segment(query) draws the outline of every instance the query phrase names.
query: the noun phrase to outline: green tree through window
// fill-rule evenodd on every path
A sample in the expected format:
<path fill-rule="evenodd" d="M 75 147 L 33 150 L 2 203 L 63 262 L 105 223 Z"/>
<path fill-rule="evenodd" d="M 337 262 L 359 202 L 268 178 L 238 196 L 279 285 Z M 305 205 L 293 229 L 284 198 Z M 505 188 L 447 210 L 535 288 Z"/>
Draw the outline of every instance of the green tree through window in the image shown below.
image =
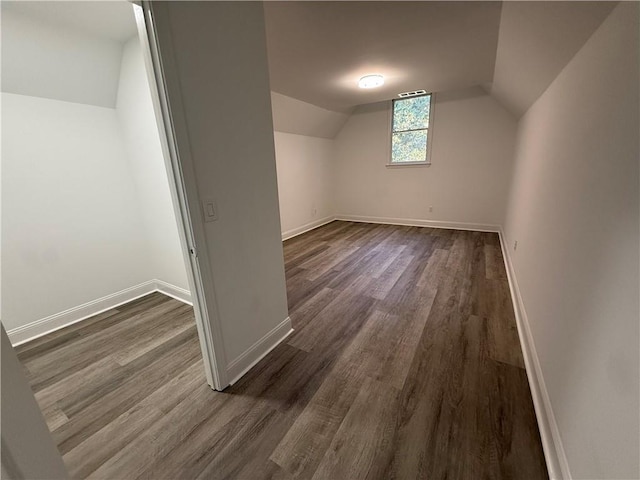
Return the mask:
<path fill-rule="evenodd" d="M 431 94 L 414 97 L 393 100 L 392 140 L 391 159 L 392 164 L 427 162 L 427 152 Z"/>

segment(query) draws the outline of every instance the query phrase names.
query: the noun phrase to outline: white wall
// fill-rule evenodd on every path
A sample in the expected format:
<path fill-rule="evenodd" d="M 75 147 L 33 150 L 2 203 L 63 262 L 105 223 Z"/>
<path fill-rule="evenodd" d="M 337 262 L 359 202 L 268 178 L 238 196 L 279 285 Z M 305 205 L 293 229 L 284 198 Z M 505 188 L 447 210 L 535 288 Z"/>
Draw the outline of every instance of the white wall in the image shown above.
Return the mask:
<path fill-rule="evenodd" d="M 229 364 L 248 365 L 289 331 L 279 214 L 272 118 L 262 4 L 255 2 L 154 2 L 152 6 L 166 75 L 169 99 L 175 118 L 185 118 L 176 125 L 178 149 L 186 168 L 195 174 L 198 198 L 191 204 L 192 221 L 200 242 L 197 246 L 201 263 L 205 278 L 212 279 L 212 288 L 206 288 L 207 305 L 217 305 L 214 314 L 219 316 L 222 332 L 221 338 Z M 208 223 L 203 222 L 201 201 L 211 197 L 217 202 L 218 220 Z"/>
<path fill-rule="evenodd" d="M 136 193 L 115 110 L 96 105 L 115 106 L 122 46 L 119 42 L 95 37 L 90 34 L 57 27 L 12 11 L 2 4 L 2 254 L 2 320 L 8 331 L 117 292 L 150 279 L 150 257 Z"/>
<path fill-rule="evenodd" d="M 515 120 L 480 88 L 437 94 L 433 120 L 431 166 L 387 167 L 390 149 L 390 102 L 382 102 L 358 107 L 336 138 L 336 167 L 334 179 L 336 187 L 336 212 L 339 216 L 386 220 L 397 219 L 491 226 L 501 225 L 504 216 L 516 130 Z M 433 206 L 433 212 L 429 212 L 429 206 Z"/>
<path fill-rule="evenodd" d="M 158 279 L 184 289 L 189 288 L 144 64 L 137 38 L 128 42 L 124 51 L 122 43 L 51 22 L 22 15 L 3 4 L 2 125 L 2 246 L 3 252 L 2 279 L 3 287 L 2 318 L 14 341 L 23 340 L 150 290 L 153 285 L 111 298 L 115 293 Z M 5 92 L 5 88 L 20 91 L 26 95 Z"/>
<path fill-rule="evenodd" d="M 275 147 L 277 170 L 281 225 L 283 238 L 290 237 L 326 222 L 336 214 L 335 209 L 333 181 L 333 171 L 335 167 L 335 156 L 334 139 L 349 117 L 346 113 L 330 111 L 275 92 L 271 92 Z"/>
<path fill-rule="evenodd" d="M 67 101 L 112 108 L 115 106 L 122 49 L 122 44 L 116 41 L 94 36 L 85 32 L 77 32 L 71 29 L 62 29 L 58 26 L 14 12 L 11 7 L 15 2 L 2 2 L 2 91 L 12 93 Z"/>
<path fill-rule="evenodd" d="M 135 190 L 114 109 L 98 107 L 42 98 L 2 93 L 2 284 L 3 288 L 2 319 L 8 330 L 113 293 L 149 279 L 149 257 Z"/>
<path fill-rule="evenodd" d="M 151 278 L 161 280 L 184 289 L 189 289 L 185 266 L 165 165 L 141 48 L 138 38 L 134 37 L 125 44 L 123 54 L 116 110 L 135 186 L 150 255 Z"/>
<path fill-rule="evenodd" d="M 278 132 L 274 132 L 278 183 L 278 190 L 282 233 L 283 239 L 326 221 L 335 214 L 333 196 L 334 141 L 328 139 Z"/>
<path fill-rule="evenodd" d="M 509 248 L 518 240 L 518 249 L 511 254 L 523 302 L 551 404 L 573 478 L 635 478 L 639 477 L 639 292 L 639 182 L 638 3 L 622 1 L 520 121 L 514 174 L 505 231 Z"/>

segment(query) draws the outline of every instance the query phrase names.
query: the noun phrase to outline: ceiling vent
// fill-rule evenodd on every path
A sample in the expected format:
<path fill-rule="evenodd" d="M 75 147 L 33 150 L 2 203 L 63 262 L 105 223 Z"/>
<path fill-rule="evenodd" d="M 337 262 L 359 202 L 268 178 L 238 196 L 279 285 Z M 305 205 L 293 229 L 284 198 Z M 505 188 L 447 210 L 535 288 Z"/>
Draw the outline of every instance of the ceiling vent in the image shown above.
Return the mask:
<path fill-rule="evenodd" d="M 427 93 L 425 90 L 418 90 L 414 91 L 406 92 L 403 93 L 399 93 L 398 96 L 403 98 L 406 97 L 411 97 L 415 96 L 424 95 Z"/>

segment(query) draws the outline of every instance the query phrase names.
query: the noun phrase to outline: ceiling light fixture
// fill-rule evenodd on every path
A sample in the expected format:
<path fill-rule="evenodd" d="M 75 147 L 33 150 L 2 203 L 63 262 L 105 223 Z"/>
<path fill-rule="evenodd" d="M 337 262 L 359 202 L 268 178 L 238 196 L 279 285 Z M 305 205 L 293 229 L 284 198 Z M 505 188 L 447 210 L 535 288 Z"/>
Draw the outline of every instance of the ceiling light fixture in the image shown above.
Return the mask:
<path fill-rule="evenodd" d="M 377 74 L 371 74 L 373 75 L 368 75 L 361 77 L 358 83 L 358 87 L 365 89 L 375 88 L 384 85 L 384 76 Z"/>

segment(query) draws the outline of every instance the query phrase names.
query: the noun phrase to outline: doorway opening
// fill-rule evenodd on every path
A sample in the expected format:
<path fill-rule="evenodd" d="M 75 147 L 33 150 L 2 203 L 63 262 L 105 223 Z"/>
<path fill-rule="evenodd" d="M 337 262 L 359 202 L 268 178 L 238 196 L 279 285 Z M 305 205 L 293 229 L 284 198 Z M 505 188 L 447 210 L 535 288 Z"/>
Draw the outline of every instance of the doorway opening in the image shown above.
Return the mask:
<path fill-rule="evenodd" d="M 109 2 L 2 2 L 2 254 L 2 321 L 21 360 L 45 418 L 63 455 L 82 455 L 77 448 L 89 435 L 94 435 L 149 398 L 179 401 L 180 393 L 171 391 L 171 378 L 188 376 L 194 384 L 221 390 L 226 379 L 218 373 L 210 325 L 185 186 L 185 174 L 174 150 L 171 119 L 163 103 L 162 78 L 154 64 L 152 30 L 141 8 L 124 1 Z M 140 408 L 137 414 L 150 422 L 149 409 Z"/>

